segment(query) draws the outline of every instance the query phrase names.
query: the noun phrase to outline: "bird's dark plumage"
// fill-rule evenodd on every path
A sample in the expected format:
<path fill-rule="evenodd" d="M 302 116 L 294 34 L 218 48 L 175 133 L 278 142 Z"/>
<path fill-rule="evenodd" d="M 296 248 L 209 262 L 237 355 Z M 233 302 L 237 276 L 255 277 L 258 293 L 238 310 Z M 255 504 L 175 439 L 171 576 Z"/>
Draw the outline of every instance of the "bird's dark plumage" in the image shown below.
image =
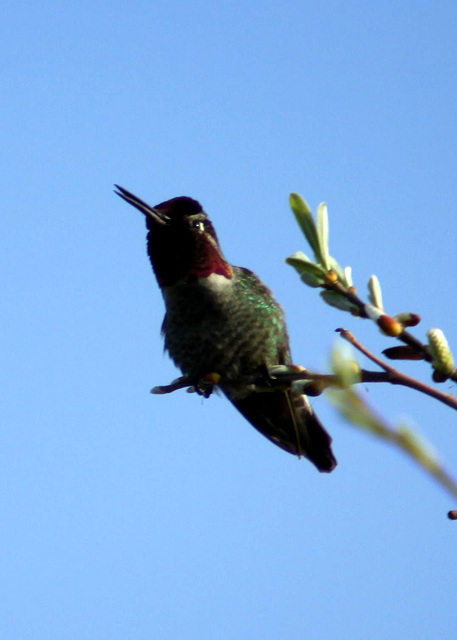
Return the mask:
<path fill-rule="evenodd" d="M 331 439 L 314 413 L 306 397 L 294 390 L 265 390 L 265 386 L 247 383 L 273 365 L 291 364 L 288 333 L 282 309 L 266 286 L 249 270 L 229 264 L 222 253 L 214 227 L 198 201 L 182 196 L 150 206 L 122 187 L 117 187 L 117 194 L 145 215 L 148 231 L 148 254 L 164 298 L 166 311 L 163 327 L 166 349 L 182 373 L 197 383 L 209 374 L 217 373 L 219 388 L 240 412 L 257 430 L 282 449 L 294 455 L 307 457 L 320 471 L 331 472 L 337 463 L 331 448 Z"/>

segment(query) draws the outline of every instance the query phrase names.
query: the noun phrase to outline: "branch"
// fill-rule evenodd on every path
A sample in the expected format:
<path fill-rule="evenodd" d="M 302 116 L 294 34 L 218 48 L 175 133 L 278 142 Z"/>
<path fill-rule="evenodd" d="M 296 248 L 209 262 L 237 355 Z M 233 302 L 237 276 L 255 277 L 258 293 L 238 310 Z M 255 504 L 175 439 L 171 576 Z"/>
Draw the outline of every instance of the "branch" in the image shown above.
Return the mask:
<path fill-rule="evenodd" d="M 433 378 L 436 383 L 451 379 L 457 382 L 457 372 L 451 352 L 443 333 L 438 329 L 432 329 L 427 332 L 428 344 L 424 344 L 406 329 L 415 326 L 420 322 L 420 317 L 413 313 L 401 313 L 394 316 L 388 315 L 384 310 L 380 283 L 376 276 L 371 276 L 369 283 L 369 303 L 363 301 L 358 295 L 352 281 L 352 273 L 349 267 L 344 268 L 329 254 L 329 231 L 327 208 L 325 204 L 318 205 L 317 214 L 317 225 L 306 201 L 297 194 L 290 194 L 290 204 L 296 218 L 314 254 L 314 261 L 302 252 L 297 252 L 285 261 L 295 268 L 304 282 L 309 286 L 323 289 L 321 296 L 329 305 L 363 318 L 368 318 L 375 322 L 385 335 L 398 339 L 405 346 L 384 350 L 385 356 L 394 359 L 420 359 L 431 363 L 433 370 Z"/>
<path fill-rule="evenodd" d="M 342 337 L 367 357 L 383 369 L 387 374 L 385 378 L 378 381 L 388 382 L 392 384 L 405 386 L 414 389 L 431 397 L 439 401 L 456 410 L 457 410 L 457 398 L 451 394 L 447 394 L 404 373 L 394 368 L 382 360 L 370 351 L 356 339 L 354 335 L 348 330 L 340 328 L 336 330 Z M 364 379 L 365 382 L 374 382 L 375 380 Z"/>
<path fill-rule="evenodd" d="M 423 343 L 407 330 L 420 322 L 420 317 L 413 313 L 401 313 L 391 317 L 384 310 L 380 283 L 376 276 L 371 276 L 368 285 L 369 291 L 368 302 L 363 301 L 358 295 L 352 281 L 352 272 L 349 266 L 344 268 L 329 254 L 329 230 L 327 208 L 325 204 L 318 205 L 317 214 L 317 225 L 306 201 L 297 194 L 290 194 L 290 204 L 296 219 L 304 234 L 314 254 L 314 260 L 300 251 L 285 260 L 296 269 L 302 281 L 310 287 L 322 289 L 321 296 L 327 304 L 362 318 L 372 319 L 384 335 L 395 338 L 404 344 L 383 350 L 384 357 L 394 360 L 422 360 L 430 363 L 433 369 L 433 381 L 439 383 L 450 379 L 457 383 L 457 372 L 451 350 L 441 329 L 430 329 L 427 333 L 428 344 Z M 371 372 L 354 367 L 354 362 L 334 359 L 334 370 L 338 375 L 334 377 L 321 378 L 304 385 L 303 390 L 312 384 L 318 389 L 328 388 L 336 404 L 339 397 L 340 409 L 350 422 L 367 428 L 373 433 L 402 447 L 403 431 L 389 429 L 381 419 L 377 418 L 351 386 L 359 382 L 384 382 L 405 386 L 425 394 L 457 410 L 457 397 L 444 393 L 392 367 L 365 347 L 347 330 L 339 329 L 341 336 L 383 370 L 379 372 Z M 414 443 L 410 440 L 405 450 L 427 467 L 432 474 L 455 495 L 456 484 L 440 466 L 433 466 L 433 461 L 426 456 L 421 460 L 421 452 L 414 451 Z M 457 520 L 457 509 L 449 512 L 449 518 Z M 339 386 L 344 390 L 339 394 L 333 390 Z"/>
<path fill-rule="evenodd" d="M 424 344 L 404 328 L 396 335 L 389 333 L 388 328 L 382 324 L 391 325 L 395 323 L 396 318 L 383 313 L 376 319 L 378 325 L 384 333 L 401 341 L 420 356 L 420 359 L 433 363 L 433 358 L 430 352 L 429 346 Z M 372 318 L 367 310 L 370 307 L 358 296 L 354 287 L 346 288 L 338 281 L 325 285 L 326 290 L 333 290 L 346 299 L 358 309 L 360 318 Z M 457 369 L 456 369 L 448 376 L 444 379 L 451 379 L 457 382 Z M 417 324 L 420 317 L 415 314 L 409 314 L 417 318 Z"/>

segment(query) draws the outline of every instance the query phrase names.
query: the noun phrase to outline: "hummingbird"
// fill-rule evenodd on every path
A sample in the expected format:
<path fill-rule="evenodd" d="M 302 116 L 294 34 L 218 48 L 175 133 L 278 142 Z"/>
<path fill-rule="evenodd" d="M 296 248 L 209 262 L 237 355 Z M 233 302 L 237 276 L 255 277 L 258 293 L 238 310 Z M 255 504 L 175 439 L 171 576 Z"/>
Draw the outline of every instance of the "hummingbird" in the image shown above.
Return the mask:
<path fill-rule="evenodd" d="M 208 378 L 217 381 L 217 387 L 255 428 L 272 442 L 290 454 L 309 459 L 321 472 L 331 472 L 337 463 L 331 448 L 332 440 L 313 411 L 306 396 L 293 388 L 270 389 L 253 381 L 267 375 L 268 367 L 292 364 L 287 327 L 283 311 L 271 292 L 251 270 L 230 264 L 224 256 L 213 225 L 199 202 L 187 196 L 176 197 L 152 206 L 116 184 L 116 194 L 144 214 L 147 228 L 147 252 L 156 278 L 164 299 L 166 311 L 162 327 L 166 350 L 175 364 L 198 391 L 200 382 Z"/>

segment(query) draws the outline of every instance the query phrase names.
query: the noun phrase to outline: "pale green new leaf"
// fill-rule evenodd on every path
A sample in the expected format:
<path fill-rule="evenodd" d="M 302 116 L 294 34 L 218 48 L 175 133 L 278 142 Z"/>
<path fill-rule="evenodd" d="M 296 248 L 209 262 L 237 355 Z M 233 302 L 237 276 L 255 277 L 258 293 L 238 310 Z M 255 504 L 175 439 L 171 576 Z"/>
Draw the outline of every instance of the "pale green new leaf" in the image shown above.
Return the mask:
<path fill-rule="evenodd" d="M 368 284 L 368 288 L 369 292 L 368 297 L 373 306 L 382 311 L 384 310 L 382 297 L 382 293 L 381 286 L 379 280 L 376 275 L 372 275 L 369 280 Z"/>
<path fill-rule="evenodd" d="M 286 263 L 294 267 L 304 282 L 310 286 L 316 288 L 321 286 L 325 283 L 324 274 L 325 273 L 322 267 L 308 260 L 303 252 L 298 252 L 286 259 Z"/>
<path fill-rule="evenodd" d="M 440 463 L 438 457 L 428 443 L 424 442 L 421 436 L 407 426 L 401 425 L 396 428 L 392 428 L 383 421 L 354 389 L 350 388 L 340 391 L 329 389 L 327 393 L 335 406 L 348 421 L 363 428 L 374 435 L 393 443 L 410 456 L 418 464 L 430 474 L 445 488 L 454 496 L 457 496 L 457 483 Z"/>
<path fill-rule="evenodd" d="M 328 270 L 330 266 L 329 261 L 329 228 L 327 207 L 326 203 L 320 203 L 317 209 L 317 229 L 320 251 L 323 266 Z"/>
<path fill-rule="evenodd" d="M 320 294 L 327 304 L 334 307 L 344 311 L 353 312 L 358 312 L 358 308 L 349 301 L 343 295 L 331 290 L 323 290 Z"/>
<path fill-rule="evenodd" d="M 290 204 L 296 219 L 315 255 L 316 261 L 322 263 L 322 258 L 316 226 L 310 209 L 306 201 L 298 194 L 292 193 L 290 196 Z"/>
<path fill-rule="evenodd" d="M 337 347 L 332 350 L 331 357 L 331 368 L 334 375 L 338 377 L 340 383 L 343 388 L 348 388 L 361 381 L 361 371 L 359 363 L 355 359 L 353 351 L 349 344 L 339 342 Z"/>
<path fill-rule="evenodd" d="M 285 260 L 287 263 L 297 267 L 298 269 L 298 263 L 306 262 L 307 263 L 313 263 L 313 262 L 309 256 L 307 255 L 302 251 L 297 251 Z"/>
<path fill-rule="evenodd" d="M 352 273 L 352 269 L 349 265 L 344 268 L 344 278 L 345 282 L 348 287 L 352 287 L 353 285 Z"/>
<path fill-rule="evenodd" d="M 351 423 L 362 427 L 368 431 L 384 438 L 391 439 L 390 434 L 380 419 L 362 398 L 352 387 L 341 391 L 337 391 L 332 389 L 327 392 L 330 397 L 332 402 L 347 420 Z"/>
<path fill-rule="evenodd" d="M 423 466 L 434 472 L 439 466 L 439 459 L 437 454 L 432 447 L 418 432 L 414 430 L 408 425 L 398 425 L 397 430 L 398 438 L 403 447 L 415 458 L 420 461 Z"/>
<path fill-rule="evenodd" d="M 302 281 L 306 284 L 311 287 L 316 288 L 322 287 L 325 282 L 323 278 L 318 276 L 311 270 L 305 269 L 301 271 L 300 277 Z M 313 267 L 314 265 L 310 264 L 309 266 Z"/>

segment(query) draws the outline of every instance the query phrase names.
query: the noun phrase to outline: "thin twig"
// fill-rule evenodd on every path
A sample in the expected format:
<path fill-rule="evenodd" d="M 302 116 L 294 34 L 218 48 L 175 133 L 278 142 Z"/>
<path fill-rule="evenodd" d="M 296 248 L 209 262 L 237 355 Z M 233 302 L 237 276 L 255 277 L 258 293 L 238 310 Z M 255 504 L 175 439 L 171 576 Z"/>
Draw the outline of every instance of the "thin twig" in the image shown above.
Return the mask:
<path fill-rule="evenodd" d="M 456 410 L 457 410 L 457 397 L 442 392 L 429 385 L 403 373 L 382 360 L 365 347 L 362 343 L 360 343 L 350 331 L 345 329 L 337 329 L 343 339 L 347 341 L 367 357 L 383 369 L 388 375 L 384 381 L 387 382 L 408 387 L 414 389 L 431 397 L 439 401 Z M 367 382 L 371 380 L 364 380 Z"/>
<path fill-rule="evenodd" d="M 338 281 L 328 284 L 325 288 L 336 291 L 338 293 L 343 296 L 357 308 L 360 317 L 364 318 L 368 318 L 366 310 L 366 305 L 353 289 L 349 290 L 342 284 Z M 426 345 L 419 340 L 412 334 L 404 329 L 396 338 L 416 351 L 422 358 L 428 362 L 432 362 L 432 358 Z M 457 383 L 457 370 L 450 375 L 448 379 L 451 379 Z"/>

